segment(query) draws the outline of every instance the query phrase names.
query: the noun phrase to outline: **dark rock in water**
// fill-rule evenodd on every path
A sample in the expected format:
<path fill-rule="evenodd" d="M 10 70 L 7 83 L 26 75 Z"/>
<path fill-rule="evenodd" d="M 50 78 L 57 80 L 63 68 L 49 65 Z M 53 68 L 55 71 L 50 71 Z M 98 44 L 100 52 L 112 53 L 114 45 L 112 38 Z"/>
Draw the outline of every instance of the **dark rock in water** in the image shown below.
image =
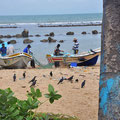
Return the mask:
<path fill-rule="evenodd" d="M 56 42 L 58 40 L 55 40 L 50 37 L 48 37 L 48 42 Z"/>
<path fill-rule="evenodd" d="M 98 33 L 101 34 L 101 32 Z"/>
<path fill-rule="evenodd" d="M 9 35 L 6 35 L 3 37 L 7 38 L 11 38 L 13 36 Z"/>
<path fill-rule="evenodd" d="M 9 42 L 12 44 L 16 44 L 16 40 L 10 40 Z"/>
<path fill-rule="evenodd" d="M 34 40 L 26 39 L 22 42 L 26 44 L 27 43 L 32 43 L 33 41 Z"/>
<path fill-rule="evenodd" d="M 98 31 L 97 30 L 93 30 L 92 33 L 93 34 L 98 34 Z"/>
<path fill-rule="evenodd" d="M 74 35 L 74 32 L 67 32 L 66 35 Z"/>
<path fill-rule="evenodd" d="M 55 35 L 54 32 L 52 32 L 48 35 L 50 36 L 54 36 Z"/>
<path fill-rule="evenodd" d="M 3 40 L 0 40 L 0 44 L 4 42 Z"/>
<path fill-rule="evenodd" d="M 49 36 L 49 34 L 45 34 L 45 36 Z"/>
<path fill-rule="evenodd" d="M 33 37 L 33 35 L 29 35 L 29 37 Z"/>
<path fill-rule="evenodd" d="M 61 43 L 62 43 L 65 41 L 63 40 L 58 41 Z"/>
<path fill-rule="evenodd" d="M 22 33 L 22 37 L 28 37 L 29 35 L 29 31 L 25 29 L 24 30 Z"/>
<path fill-rule="evenodd" d="M 84 30 L 81 34 L 87 34 Z"/>
<path fill-rule="evenodd" d="M 48 42 L 48 40 L 46 39 L 42 39 L 44 40 L 40 40 L 40 42 Z"/>
<path fill-rule="evenodd" d="M 34 36 L 38 37 L 42 37 L 38 34 Z"/>
<path fill-rule="evenodd" d="M 0 35 L 0 38 L 3 38 L 3 35 Z"/>
<path fill-rule="evenodd" d="M 21 38 L 23 36 L 21 34 L 17 34 L 15 35 L 17 38 Z"/>

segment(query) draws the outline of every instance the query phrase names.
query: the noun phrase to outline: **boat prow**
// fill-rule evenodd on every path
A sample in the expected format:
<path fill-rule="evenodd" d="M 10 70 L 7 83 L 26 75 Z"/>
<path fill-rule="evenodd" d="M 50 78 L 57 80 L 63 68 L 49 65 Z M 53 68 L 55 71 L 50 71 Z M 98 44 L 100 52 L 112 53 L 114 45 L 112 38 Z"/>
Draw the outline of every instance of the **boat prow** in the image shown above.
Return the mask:
<path fill-rule="evenodd" d="M 26 68 L 29 61 L 31 61 L 32 57 L 32 56 L 26 53 L 17 53 L 15 54 L 3 57 L 0 57 L 0 66 L 3 68 L 17 69 Z"/>

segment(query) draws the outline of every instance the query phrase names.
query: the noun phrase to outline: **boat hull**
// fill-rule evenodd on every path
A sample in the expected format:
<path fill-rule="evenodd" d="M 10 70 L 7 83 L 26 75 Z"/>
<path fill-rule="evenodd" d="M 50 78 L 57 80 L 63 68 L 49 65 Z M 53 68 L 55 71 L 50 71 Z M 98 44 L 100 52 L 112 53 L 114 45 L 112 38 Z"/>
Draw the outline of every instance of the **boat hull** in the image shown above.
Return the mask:
<path fill-rule="evenodd" d="M 0 66 L 3 68 L 17 69 L 26 68 L 29 61 L 31 61 L 32 57 L 28 54 L 24 53 L 16 53 L 18 54 L 9 55 L 11 56 L 1 57 L 0 60 Z"/>
<path fill-rule="evenodd" d="M 98 57 L 100 54 L 100 50 L 95 50 L 95 52 L 86 52 L 82 54 L 78 55 L 74 55 L 68 54 L 69 53 L 62 55 L 64 56 L 56 56 L 48 54 L 46 57 L 47 57 L 49 63 L 62 62 L 62 63 L 70 65 L 70 64 L 74 62 L 77 63 L 78 66 L 86 66 L 95 65 L 98 59 Z"/>

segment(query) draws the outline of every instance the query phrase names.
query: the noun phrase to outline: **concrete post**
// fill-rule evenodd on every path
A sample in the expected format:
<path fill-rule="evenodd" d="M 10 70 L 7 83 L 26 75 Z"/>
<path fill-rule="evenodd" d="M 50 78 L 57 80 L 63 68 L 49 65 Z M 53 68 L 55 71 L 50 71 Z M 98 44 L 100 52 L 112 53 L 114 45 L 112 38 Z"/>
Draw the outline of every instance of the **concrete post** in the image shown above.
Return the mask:
<path fill-rule="evenodd" d="M 102 35 L 102 42 L 101 47 L 102 51 L 101 56 L 100 77 L 99 90 L 99 115 L 98 119 L 101 120 L 120 120 L 120 0 L 103 0 L 103 16 Z"/>

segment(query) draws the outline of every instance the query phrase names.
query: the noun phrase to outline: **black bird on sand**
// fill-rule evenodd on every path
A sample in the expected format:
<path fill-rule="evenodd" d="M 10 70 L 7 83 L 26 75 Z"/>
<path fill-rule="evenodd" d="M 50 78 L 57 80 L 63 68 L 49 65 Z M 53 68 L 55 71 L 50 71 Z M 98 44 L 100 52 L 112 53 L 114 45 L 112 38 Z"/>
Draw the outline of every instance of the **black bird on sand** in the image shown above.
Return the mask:
<path fill-rule="evenodd" d="M 57 84 L 59 84 L 63 82 L 63 80 L 66 80 L 64 79 L 66 78 L 62 77 Z"/>
<path fill-rule="evenodd" d="M 51 78 L 53 75 L 52 70 L 50 73 Z"/>
<path fill-rule="evenodd" d="M 13 76 L 13 80 L 15 83 L 16 79 L 16 74 L 14 74 Z"/>
<path fill-rule="evenodd" d="M 23 78 L 27 77 L 26 76 L 26 72 L 23 73 Z"/>
<path fill-rule="evenodd" d="M 36 85 L 36 81 L 38 80 L 34 80 L 31 85 L 30 87 L 32 87 Z"/>
<path fill-rule="evenodd" d="M 72 76 L 67 79 L 68 80 L 72 83 L 74 81 L 72 81 L 74 76 Z"/>
<path fill-rule="evenodd" d="M 86 80 L 84 80 L 81 85 L 81 87 L 82 89 L 85 85 Z"/>
<path fill-rule="evenodd" d="M 78 82 L 80 80 L 76 79 L 75 82 Z"/>
<path fill-rule="evenodd" d="M 36 77 L 38 76 L 34 76 L 34 78 L 30 81 L 29 80 L 29 84 L 31 82 L 34 82 Z"/>

